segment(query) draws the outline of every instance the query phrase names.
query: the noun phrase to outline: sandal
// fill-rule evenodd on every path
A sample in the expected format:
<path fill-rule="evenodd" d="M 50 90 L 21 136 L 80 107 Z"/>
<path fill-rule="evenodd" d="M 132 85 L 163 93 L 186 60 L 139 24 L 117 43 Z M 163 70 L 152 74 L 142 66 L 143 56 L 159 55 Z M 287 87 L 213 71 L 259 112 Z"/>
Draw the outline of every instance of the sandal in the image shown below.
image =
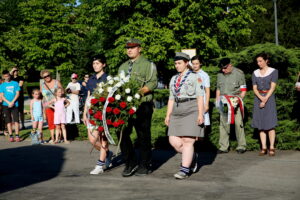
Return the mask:
<path fill-rule="evenodd" d="M 270 149 L 269 152 L 269 156 L 275 156 L 275 149 Z"/>
<path fill-rule="evenodd" d="M 259 151 L 259 156 L 263 156 L 267 154 L 267 149 L 261 149 L 260 153 Z"/>

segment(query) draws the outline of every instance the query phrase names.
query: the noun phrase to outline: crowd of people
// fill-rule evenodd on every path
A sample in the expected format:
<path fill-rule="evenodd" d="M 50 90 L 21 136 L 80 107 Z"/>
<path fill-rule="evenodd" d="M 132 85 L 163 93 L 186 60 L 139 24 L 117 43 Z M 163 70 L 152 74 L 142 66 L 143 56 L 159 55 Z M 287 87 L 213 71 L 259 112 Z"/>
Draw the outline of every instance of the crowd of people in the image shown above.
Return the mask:
<path fill-rule="evenodd" d="M 33 129 L 32 133 L 38 134 L 40 142 L 44 141 L 42 131 L 43 122 L 46 118 L 51 137 L 49 143 L 54 144 L 60 142 L 62 136 L 64 143 L 69 144 L 65 125 L 69 123 L 80 123 L 79 104 L 79 93 L 83 94 L 83 101 L 86 102 L 83 111 L 82 121 L 87 127 L 89 141 L 100 153 L 95 167 L 89 174 L 101 174 L 110 166 L 113 153 L 109 149 L 109 145 L 104 133 L 99 131 L 94 125 L 90 124 L 88 111 L 93 92 L 98 83 L 106 82 L 108 74 L 104 72 L 107 66 L 105 56 L 94 56 L 92 66 L 95 73 L 91 76 L 85 74 L 82 83 L 78 83 L 78 75 L 74 73 L 71 77 L 71 81 L 64 90 L 60 81 L 53 79 L 49 70 L 43 70 L 39 73 L 43 81 L 40 82 L 40 89 L 32 90 L 32 99 L 30 103 L 30 110 Z M 176 52 L 174 59 L 174 64 L 178 73 L 171 78 L 169 85 L 169 95 L 165 123 L 168 128 L 169 143 L 182 157 L 178 172 L 173 175 L 177 179 L 183 179 L 197 171 L 197 154 L 194 149 L 194 143 L 200 138 L 204 137 L 206 129 L 210 124 L 209 112 L 210 92 L 210 76 L 201 69 L 203 61 L 198 55 L 193 57 L 181 52 Z M 137 39 L 130 39 L 125 45 L 127 55 L 129 59 L 120 66 L 119 72 L 124 71 L 130 79 L 136 80 L 142 85 L 140 92 L 142 96 L 140 105 L 136 112 L 136 118 L 131 118 L 119 139 L 121 139 L 120 146 L 125 166 L 121 176 L 128 177 L 133 175 L 142 176 L 151 173 L 151 125 L 153 110 L 153 93 L 158 84 L 158 76 L 155 64 L 142 55 L 141 41 Z M 218 154 L 229 153 L 229 145 L 230 125 L 234 126 L 238 145 L 235 152 L 242 154 L 246 152 L 246 143 L 243 120 L 244 116 L 244 107 L 243 100 L 246 96 L 247 90 L 245 78 L 243 71 L 233 66 L 229 58 L 222 58 L 219 63 L 220 71 L 217 76 L 216 99 L 215 105 L 220 112 L 220 133 Z M 259 130 L 261 145 L 260 157 L 267 154 L 275 156 L 275 129 L 277 122 L 276 103 L 274 93 L 278 77 L 278 70 L 269 66 L 270 60 L 267 54 L 261 53 L 254 58 L 259 68 L 252 73 L 252 85 L 255 96 L 253 114 L 252 127 Z M 13 68 L 11 72 L 2 71 L 3 82 L 0 86 L 0 94 L 5 122 L 11 142 L 20 141 L 19 132 L 19 117 L 24 111 L 24 100 L 22 87 L 24 82 L 23 78 L 18 76 L 18 68 Z M 130 138 L 133 127 L 135 127 L 140 156 L 136 156 L 133 144 Z M 24 128 L 24 118 L 21 118 L 22 128 Z M 15 130 L 15 140 L 12 131 L 12 126 Z M 269 138 L 269 148 L 267 144 L 267 138 Z"/>

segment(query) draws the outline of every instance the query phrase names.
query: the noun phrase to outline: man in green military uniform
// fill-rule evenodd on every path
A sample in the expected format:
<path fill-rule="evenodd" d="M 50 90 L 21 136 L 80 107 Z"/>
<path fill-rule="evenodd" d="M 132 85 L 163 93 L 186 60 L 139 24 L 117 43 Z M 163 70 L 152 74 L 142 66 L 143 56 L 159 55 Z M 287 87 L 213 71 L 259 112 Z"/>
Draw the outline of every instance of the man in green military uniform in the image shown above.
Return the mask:
<path fill-rule="evenodd" d="M 228 105 L 234 103 L 230 102 L 229 104 L 230 98 L 234 97 L 239 100 L 238 106 L 235 107 L 228 107 L 228 112 L 230 112 L 232 108 L 232 112 L 230 116 L 220 113 L 220 134 L 219 143 L 220 147 L 218 153 L 228 153 L 229 143 L 230 125 L 228 122 L 228 118 L 232 117 L 232 121 L 235 126 L 236 137 L 238 142 L 238 146 L 236 152 L 241 154 L 246 151 L 246 142 L 244 130 L 243 119 L 243 106 L 242 100 L 245 96 L 247 90 L 246 85 L 244 73 L 240 70 L 232 66 L 229 58 L 223 58 L 220 62 L 219 67 L 220 65 L 221 71 L 217 77 L 216 103 L 218 108 L 222 102 L 222 99 L 228 100 Z"/>
<path fill-rule="evenodd" d="M 157 85 L 157 72 L 155 64 L 151 62 L 142 55 L 141 54 L 142 49 L 141 46 L 141 41 L 137 39 L 129 39 L 126 44 L 127 53 L 129 60 L 122 64 L 119 69 L 119 74 L 122 70 L 132 79 L 137 80 L 141 85 L 140 93 L 142 94 L 141 102 L 142 102 L 136 113 L 136 119 L 131 119 L 128 123 L 128 125 L 123 132 L 121 144 L 121 149 L 122 153 L 125 163 L 125 168 L 122 173 L 125 178 L 134 174 L 139 176 L 146 175 L 150 172 L 151 158 L 151 122 L 153 110 L 153 92 Z M 139 146 L 141 161 L 138 163 L 130 136 L 133 126 L 135 127 L 137 134 L 137 141 Z"/>

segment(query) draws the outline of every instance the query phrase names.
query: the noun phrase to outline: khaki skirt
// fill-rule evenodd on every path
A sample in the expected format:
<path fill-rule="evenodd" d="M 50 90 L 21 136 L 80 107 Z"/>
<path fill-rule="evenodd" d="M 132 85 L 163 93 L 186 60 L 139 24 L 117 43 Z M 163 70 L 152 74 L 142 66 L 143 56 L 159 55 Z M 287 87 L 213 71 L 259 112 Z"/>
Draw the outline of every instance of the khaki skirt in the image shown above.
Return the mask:
<path fill-rule="evenodd" d="M 204 128 L 198 125 L 197 121 L 198 117 L 198 108 L 197 101 L 196 99 L 194 100 L 189 101 L 181 103 L 180 104 L 179 102 L 178 107 L 176 102 L 174 102 L 172 113 L 170 117 L 170 121 L 168 131 L 168 136 L 183 136 L 200 137 L 204 137 Z"/>

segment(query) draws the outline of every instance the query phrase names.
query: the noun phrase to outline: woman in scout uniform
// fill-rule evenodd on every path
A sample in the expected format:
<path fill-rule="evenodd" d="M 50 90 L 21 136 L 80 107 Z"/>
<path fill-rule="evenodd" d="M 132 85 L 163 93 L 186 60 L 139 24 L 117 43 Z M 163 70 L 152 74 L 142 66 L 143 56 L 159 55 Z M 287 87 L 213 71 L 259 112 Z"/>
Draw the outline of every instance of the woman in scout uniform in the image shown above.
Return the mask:
<path fill-rule="evenodd" d="M 201 83 L 198 79 L 198 76 L 189 69 L 189 57 L 186 53 L 177 52 L 174 59 L 175 61 L 175 67 L 179 74 L 173 76 L 170 82 L 170 93 L 165 121 L 165 123 L 168 127 L 169 142 L 177 152 L 182 153 L 182 160 L 179 172 L 178 172 L 173 176 L 178 179 L 183 179 L 189 176 L 192 167 L 195 172 L 196 164 L 196 156 L 194 156 L 194 143 L 197 137 L 199 137 L 202 129 L 204 120 L 203 113 L 203 97 L 204 93 L 203 88 L 200 87 Z"/>

